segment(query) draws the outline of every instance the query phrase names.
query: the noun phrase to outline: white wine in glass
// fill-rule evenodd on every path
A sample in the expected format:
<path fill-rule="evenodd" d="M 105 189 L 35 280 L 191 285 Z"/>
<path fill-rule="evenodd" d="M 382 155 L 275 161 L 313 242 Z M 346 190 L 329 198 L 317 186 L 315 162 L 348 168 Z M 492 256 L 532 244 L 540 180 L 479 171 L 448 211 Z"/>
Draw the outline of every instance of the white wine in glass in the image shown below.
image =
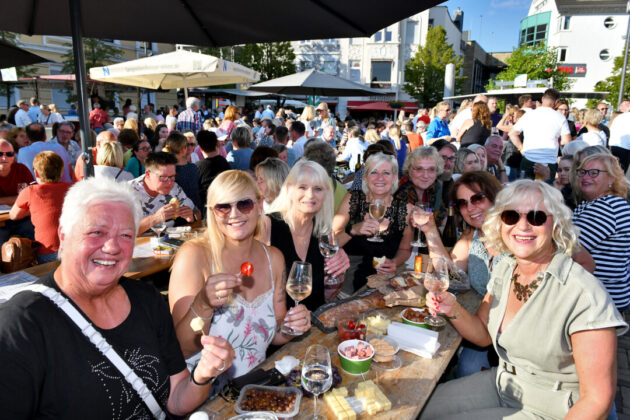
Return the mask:
<path fill-rule="evenodd" d="M 425 273 L 424 285 L 427 290 L 437 296 L 448 289 L 449 285 L 449 278 L 448 265 L 445 260 L 441 257 L 434 266 L 435 269 L 433 273 Z M 438 328 L 443 326 L 447 323 L 444 319 L 436 314 L 425 317 L 425 323 L 432 327 Z"/>
<path fill-rule="evenodd" d="M 311 264 L 307 262 L 295 261 L 293 264 L 287 280 L 286 289 L 287 294 L 294 300 L 296 307 L 300 301 L 310 296 L 312 289 L 312 268 Z M 284 334 L 294 336 L 302 335 L 304 333 L 302 332 L 294 330 L 290 327 L 283 325 L 281 330 Z"/>
<path fill-rule="evenodd" d="M 317 344 L 309 347 L 304 358 L 302 366 L 302 376 L 301 380 L 303 388 L 314 395 L 314 404 L 313 419 L 325 419 L 325 417 L 319 416 L 317 410 L 317 404 L 318 396 L 328 390 L 332 385 L 332 379 L 333 377 L 329 351 L 326 347 Z"/>
<path fill-rule="evenodd" d="M 386 209 L 384 201 L 376 198 L 369 206 L 369 212 L 371 217 L 376 220 L 380 223 L 385 214 Z M 377 231 L 374 236 L 367 239 L 368 241 L 373 242 L 384 242 L 379 236 L 380 231 Z"/>
<path fill-rule="evenodd" d="M 417 232 L 415 241 L 411 242 L 411 245 L 416 247 L 423 248 L 427 246 L 421 239 L 422 233 L 420 227 L 425 224 L 429 221 L 429 217 L 432 215 L 431 210 L 426 204 L 418 203 L 414 209 L 412 215 L 413 221 L 417 228 Z"/>

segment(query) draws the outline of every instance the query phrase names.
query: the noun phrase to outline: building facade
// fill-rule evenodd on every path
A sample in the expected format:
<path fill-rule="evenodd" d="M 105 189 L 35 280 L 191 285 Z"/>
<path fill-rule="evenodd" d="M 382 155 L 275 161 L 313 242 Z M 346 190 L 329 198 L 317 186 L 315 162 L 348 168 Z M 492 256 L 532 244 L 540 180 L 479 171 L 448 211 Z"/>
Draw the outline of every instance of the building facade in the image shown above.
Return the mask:
<path fill-rule="evenodd" d="M 37 75 L 58 75 L 62 73 L 63 61 L 63 55 L 71 50 L 71 37 L 43 35 L 35 35 L 31 36 L 18 34 L 15 40 L 16 45 L 42 57 L 49 59 L 51 63 L 44 63 L 31 66 Z M 54 103 L 63 115 L 70 108 L 70 104 L 67 100 L 67 92 L 71 87 L 72 83 L 41 81 L 29 81 L 22 83 L 16 84 L 9 97 L 6 92 L 0 92 L 0 112 L 6 112 L 8 108 L 16 103 L 18 99 L 28 99 L 32 97 L 38 97 L 41 104 L 49 104 Z M 137 59 L 156 54 L 173 51 L 176 46 L 169 44 L 129 41 L 123 41 L 110 39 L 104 41 L 120 50 L 120 58 L 113 62 L 119 62 Z M 113 98 L 116 105 L 120 107 L 128 97 L 134 104 L 138 104 L 138 96 L 136 88 L 119 85 L 103 84 L 97 84 L 96 88 L 99 95 Z M 141 95 L 141 107 L 148 102 L 154 103 L 157 107 L 176 103 L 176 90 L 165 92 L 152 92 Z"/>
<path fill-rule="evenodd" d="M 611 75 L 613 67 L 614 57 L 622 55 L 625 47 L 625 35 L 627 30 L 628 18 L 627 14 L 588 14 L 571 16 L 561 14 L 558 10 L 555 0 L 532 0 L 528 15 L 521 22 L 519 41 L 520 45 L 534 45 L 539 44 L 557 48 L 559 67 L 567 73 L 573 81 L 571 90 L 578 92 L 584 92 L 593 91 L 596 83 Z"/>

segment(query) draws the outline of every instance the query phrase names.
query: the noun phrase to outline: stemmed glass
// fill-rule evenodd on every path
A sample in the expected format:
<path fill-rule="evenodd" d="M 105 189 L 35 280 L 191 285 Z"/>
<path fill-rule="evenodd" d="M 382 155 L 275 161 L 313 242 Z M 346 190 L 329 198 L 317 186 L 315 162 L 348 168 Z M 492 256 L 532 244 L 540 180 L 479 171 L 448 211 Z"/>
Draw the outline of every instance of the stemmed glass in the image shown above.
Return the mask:
<path fill-rule="evenodd" d="M 302 375 L 301 380 L 303 388 L 314 395 L 314 404 L 313 419 L 325 419 L 325 417 L 318 415 L 317 406 L 318 395 L 327 391 L 332 386 L 332 370 L 330 356 L 328 349 L 321 345 L 317 344 L 308 347 L 302 366 Z"/>
<path fill-rule="evenodd" d="M 308 262 L 294 261 L 287 280 L 286 289 L 287 294 L 294 300 L 296 307 L 300 301 L 310 296 L 312 289 L 312 265 Z M 290 327 L 283 325 L 281 330 L 285 335 L 298 336 L 304 334 L 302 332 L 294 330 Z"/>
<path fill-rule="evenodd" d="M 426 204 L 422 203 L 418 203 L 413 210 L 412 215 L 413 221 L 416 225 L 417 229 L 416 237 L 415 241 L 411 242 L 411 245 L 416 247 L 423 248 L 427 246 L 421 239 L 422 232 L 420 227 L 428 222 L 429 218 L 432 214 L 431 211 L 433 210 Z"/>
<path fill-rule="evenodd" d="M 442 256 L 441 258 L 434 263 L 434 273 L 425 273 L 424 284 L 425 288 L 437 296 L 448 289 L 449 285 L 449 278 L 448 265 Z M 446 321 L 441 317 L 431 314 L 424 319 L 425 323 L 430 326 L 435 328 L 439 328 L 445 325 Z"/>
<path fill-rule="evenodd" d="M 319 250 L 323 257 L 328 259 L 333 257 L 339 251 L 339 246 L 335 234 L 332 232 L 326 235 L 321 235 L 319 238 Z M 328 275 L 324 280 L 324 285 L 337 285 L 344 281 L 342 279 L 332 275 Z"/>
<path fill-rule="evenodd" d="M 385 214 L 385 210 L 386 210 L 384 201 L 380 199 L 375 199 L 369 206 L 369 212 L 371 217 L 379 222 L 379 227 L 381 221 Z M 373 237 L 366 239 L 371 242 L 383 242 L 383 239 L 379 238 L 380 230 L 376 231 Z"/>
<path fill-rule="evenodd" d="M 156 223 L 151 226 L 151 230 L 157 234 L 158 236 L 158 243 L 161 236 L 161 233 L 166 230 L 166 223 L 164 219 L 165 218 L 160 218 Z"/>

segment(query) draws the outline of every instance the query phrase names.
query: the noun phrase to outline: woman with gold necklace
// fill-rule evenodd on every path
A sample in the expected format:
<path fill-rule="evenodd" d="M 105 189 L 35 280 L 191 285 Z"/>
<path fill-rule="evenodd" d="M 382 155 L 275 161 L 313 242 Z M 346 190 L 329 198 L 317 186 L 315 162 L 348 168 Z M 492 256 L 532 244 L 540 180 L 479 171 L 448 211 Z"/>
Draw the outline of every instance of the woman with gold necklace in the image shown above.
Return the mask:
<path fill-rule="evenodd" d="M 542 418 L 549 419 L 577 418 L 606 419 L 613 405 L 616 385 L 616 358 L 617 334 L 623 334 L 628 328 L 601 283 L 578 264 L 572 261 L 570 256 L 578 245 L 576 228 L 571 225 L 571 212 L 564 204 L 560 192 L 540 181 L 522 180 L 508 185 L 498 195 L 483 224 L 486 243 L 494 249 L 507 255 L 494 267 L 487 293 L 475 315 L 468 313 L 451 293 L 427 294 L 427 304 L 431 311 L 444 313 L 463 337 L 480 346 L 493 345 L 499 357 L 499 367 L 443 384 L 437 389 L 422 413 L 421 419 L 497 419 L 501 418 L 520 419 Z"/>

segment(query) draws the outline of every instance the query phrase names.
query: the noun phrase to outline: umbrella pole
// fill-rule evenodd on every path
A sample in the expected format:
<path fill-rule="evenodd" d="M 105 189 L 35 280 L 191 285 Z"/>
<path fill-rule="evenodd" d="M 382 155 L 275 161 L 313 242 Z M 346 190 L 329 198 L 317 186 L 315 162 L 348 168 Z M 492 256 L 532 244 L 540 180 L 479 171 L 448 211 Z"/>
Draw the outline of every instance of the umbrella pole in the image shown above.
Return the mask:
<path fill-rule="evenodd" d="M 186 81 L 186 77 L 184 74 L 183 78 L 184 90 L 185 100 L 185 104 L 186 104 L 188 99 L 188 95 Z"/>
<path fill-rule="evenodd" d="M 80 7 L 80 0 L 69 0 L 72 35 L 72 45 L 74 57 L 77 92 L 78 94 L 78 110 L 82 143 L 83 158 L 85 163 L 85 167 L 84 171 L 85 177 L 94 176 L 93 163 L 93 156 L 91 152 L 92 139 L 89 121 L 89 113 L 87 105 L 87 82 L 82 37 L 82 27 Z"/>

